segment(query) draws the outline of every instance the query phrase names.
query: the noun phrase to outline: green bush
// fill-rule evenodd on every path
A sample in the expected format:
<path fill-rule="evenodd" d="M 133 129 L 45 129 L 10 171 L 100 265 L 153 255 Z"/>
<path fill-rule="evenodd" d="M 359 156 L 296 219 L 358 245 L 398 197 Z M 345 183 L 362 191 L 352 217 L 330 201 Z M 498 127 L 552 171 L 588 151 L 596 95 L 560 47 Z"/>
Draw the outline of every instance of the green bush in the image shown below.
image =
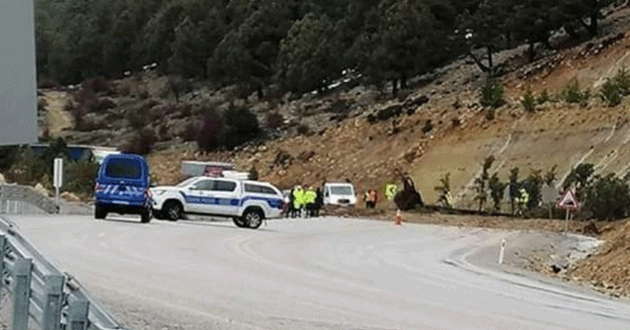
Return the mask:
<path fill-rule="evenodd" d="M 64 190 L 70 191 L 76 193 L 91 195 L 93 194 L 96 176 L 100 165 L 92 160 L 84 160 L 77 162 L 69 162 L 66 166 L 67 179 Z"/>
<path fill-rule="evenodd" d="M 539 104 L 543 104 L 551 101 L 551 97 L 547 90 L 548 89 L 546 89 L 542 91 L 536 99 L 537 103 Z"/>
<path fill-rule="evenodd" d="M 500 82 L 492 79 L 488 79 L 485 85 L 481 91 L 481 98 L 480 102 L 482 106 L 496 108 L 501 106 L 506 103 L 505 98 L 505 92 L 503 84 Z"/>
<path fill-rule="evenodd" d="M 530 91 L 529 87 L 523 96 L 521 103 L 526 111 L 532 113 L 536 111 L 536 101 L 534 96 L 531 90 Z"/>
<path fill-rule="evenodd" d="M 595 168 L 594 164 L 588 163 L 581 163 L 571 170 L 569 174 L 566 178 L 562 185 L 565 189 L 573 185 L 577 186 L 578 192 L 582 188 L 588 186 L 590 182 L 590 179 L 595 172 Z"/>
<path fill-rule="evenodd" d="M 630 189 L 627 183 L 616 177 L 613 173 L 603 177 L 596 177 L 586 190 L 586 199 L 585 208 L 592 213 L 592 216 L 599 220 L 609 220 L 625 218 L 629 214 L 630 208 Z"/>
<path fill-rule="evenodd" d="M 501 211 L 501 202 L 504 197 L 505 188 L 508 186 L 508 182 L 501 182 L 498 177 L 498 173 L 495 172 L 489 179 L 488 184 L 490 191 L 490 196 L 494 204 L 494 211 Z"/>
<path fill-rule="evenodd" d="M 605 102 L 606 102 L 609 107 L 613 107 L 620 104 L 622 99 L 622 92 L 620 86 L 615 83 L 613 78 L 607 78 L 605 82 L 602 86 L 599 93 L 599 97 Z"/>
<path fill-rule="evenodd" d="M 29 148 L 24 148 L 19 152 L 9 170 L 5 174 L 8 181 L 23 185 L 34 185 L 39 182 L 42 182 L 45 176 L 52 177 L 49 170 L 49 166 Z"/>
<path fill-rule="evenodd" d="M 560 93 L 560 98 L 568 103 L 576 103 L 582 105 L 580 106 L 585 106 L 590 98 L 590 94 L 589 90 L 580 91 L 579 82 L 575 79 L 566 85 L 564 89 Z"/>
<path fill-rule="evenodd" d="M 4 172 L 10 168 L 14 164 L 20 153 L 20 147 L 16 146 L 0 146 L 0 172 Z"/>
<path fill-rule="evenodd" d="M 618 105 L 621 103 L 623 96 L 630 95 L 630 73 L 623 67 L 611 78 L 606 78 L 605 82 L 602 86 L 599 93 L 599 97 L 611 107 Z"/>
<path fill-rule="evenodd" d="M 542 199 L 542 187 L 544 183 L 544 179 L 541 170 L 532 170 L 529 176 L 519 183 L 519 187 L 524 188 L 529 195 L 529 201 L 525 209 L 532 209 L 537 207 L 540 203 Z"/>
<path fill-rule="evenodd" d="M 621 67 L 613 78 L 613 80 L 614 84 L 618 87 L 622 96 L 629 95 L 630 93 L 630 74 L 626 69 L 625 67 Z"/>

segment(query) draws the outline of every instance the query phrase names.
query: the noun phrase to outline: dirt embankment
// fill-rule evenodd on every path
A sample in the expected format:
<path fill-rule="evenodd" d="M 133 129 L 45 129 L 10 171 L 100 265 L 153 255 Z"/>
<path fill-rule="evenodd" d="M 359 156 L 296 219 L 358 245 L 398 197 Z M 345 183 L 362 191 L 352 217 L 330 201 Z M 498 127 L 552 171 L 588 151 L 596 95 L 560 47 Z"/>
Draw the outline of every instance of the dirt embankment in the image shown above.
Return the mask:
<path fill-rule="evenodd" d="M 62 132 L 73 127 L 73 120 L 68 111 L 66 111 L 65 107 L 69 99 L 68 93 L 61 91 L 48 91 L 43 94 L 42 98 L 45 100 L 47 112 L 46 123 L 50 136 L 58 136 L 62 135 Z"/>
<path fill-rule="evenodd" d="M 581 282 L 594 287 L 596 290 L 610 294 L 614 296 L 621 296 L 630 297 L 630 221 L 626 220 L 603 225 L 601 237 L 605 242 L 600 248 L 597 254 L 589 257 L 579 262 L 567 275 L 573 280 Z"/>

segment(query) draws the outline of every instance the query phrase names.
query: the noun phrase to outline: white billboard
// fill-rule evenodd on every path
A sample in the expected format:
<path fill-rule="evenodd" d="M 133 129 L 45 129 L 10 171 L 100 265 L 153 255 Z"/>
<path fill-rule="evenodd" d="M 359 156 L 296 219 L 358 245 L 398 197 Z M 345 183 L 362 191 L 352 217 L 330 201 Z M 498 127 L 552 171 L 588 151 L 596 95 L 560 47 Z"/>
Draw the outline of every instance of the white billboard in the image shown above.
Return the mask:
<path fill-rule="evenodd" d="M 0 145 L 28 144 L 36 142 L 38 133 L 37 122 L 37 106 L 34 31 L 34 9 L 32 0 L 0 0 L 0 135 Z"/>

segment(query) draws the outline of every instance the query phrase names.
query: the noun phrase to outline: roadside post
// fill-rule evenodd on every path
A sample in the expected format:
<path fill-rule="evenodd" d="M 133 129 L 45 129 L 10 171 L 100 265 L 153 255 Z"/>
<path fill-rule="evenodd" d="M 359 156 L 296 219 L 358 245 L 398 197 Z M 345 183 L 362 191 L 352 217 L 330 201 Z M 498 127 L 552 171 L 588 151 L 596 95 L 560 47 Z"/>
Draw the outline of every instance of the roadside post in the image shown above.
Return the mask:
<path fill-rule="evenodd" d="M 53 184 L 55 188 L 56 203 L 59 204 L 59 193 L 63 183 L 63 159 L 61 158 L 55 158 L 54 161 L 54 173 L 53 178 L 54 176 Z"/>
<path fill-rule="evenodd" d="M 565 233 L 568 232 L 569 220 L 570 215 L 571 211 L 575 211 L 575 210 L 579 209 L 579 204 L 576 195 L 575 191 L 572 189 L 567 189 L 563 194 L 561 198 L 557 201 L 556 206 L 557 208 L 566 210 Z"/>
<path fill-rule="evenodd" d="M 500 251 L 498 263 L 500 264 L 503 264 L 504 256 L 506 245 L 506 240 L 504 239 L 501 240 Z"/>

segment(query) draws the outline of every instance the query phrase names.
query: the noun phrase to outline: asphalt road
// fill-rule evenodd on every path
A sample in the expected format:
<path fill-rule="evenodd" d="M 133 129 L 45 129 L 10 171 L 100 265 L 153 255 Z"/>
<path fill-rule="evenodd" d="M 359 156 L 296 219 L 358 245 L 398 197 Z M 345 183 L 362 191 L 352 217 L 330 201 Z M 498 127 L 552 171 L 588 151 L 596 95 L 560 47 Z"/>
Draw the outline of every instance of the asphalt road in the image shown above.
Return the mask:
<path fill-rule="evenodd" d="M 257 230 L 238 229 L 229 222 L 153 221 L 149 224 L 140 224 L 138 219 L 114 218 L 99 222 L 87 216 L 30 217 L 12 216 L 13 220 L 40 249 L 62 268 L 73 274 L 129 328 L 136 329 L 417 329 L 630 329 L 630 304 L 565 286 L 549 284 L 532 277 L 506 273 L 502 269 L 480 265 L 496 259 L 496 250 L 488 246 L 496 246 L 507 233 L 489 230 L 441 227 L 406 224 L 399 227 L 385 222 L 328 218 L 308 220 L 275 220 Z"/>

